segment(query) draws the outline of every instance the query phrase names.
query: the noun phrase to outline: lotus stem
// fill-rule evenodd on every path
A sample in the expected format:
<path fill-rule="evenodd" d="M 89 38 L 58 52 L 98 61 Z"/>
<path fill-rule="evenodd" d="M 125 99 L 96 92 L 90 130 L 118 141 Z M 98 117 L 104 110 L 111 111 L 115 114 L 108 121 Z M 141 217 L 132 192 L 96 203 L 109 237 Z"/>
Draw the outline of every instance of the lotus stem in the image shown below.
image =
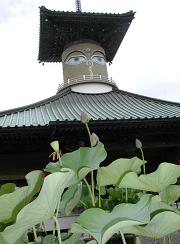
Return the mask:
<path fill-rule="evenodd" d="M 58 201 L 56 210 L 56 214 L 55 216 L 57 219 L 59 211 L 59 210 L 61 199 L 61 197 Z"/>
<path fill-rule="evenodd" d="M 163 240 L 163 244 L 166 244 L 166 237 L 164 237 Z"/>
<path fill-rule="evenodd" d="M 33 226 L 32 228 L 34 236 L 35 241 L 38 242 L 38 239 L 35 227 Z"/>
<path fill-rule="evenodd" d="M 140 237 L 139 236 L 135 236 L 135 244 L 141 244 L 142 243 Z"/>
<path fill-rule="evenodd" d="M 123 244 L 126 244 L 126 241 L 123 233 L 120 231 L 121 236 Z"/>
<path fill-rule="evenodd" d="M 154 242 L 157 244 L 160 242 L 156 239 L 154 239 Z"/>
<path fill-rule="evenodd" d="M 89 137 L 90 142 L 90 146 L 93 147 L 91 140 L 91 135 L 90 130 L 87 122 L 86 125 L 85 123 L 86 127 Z"/>
<path fill-rule="evenodd" d="M 100 186 L 99 175 L 97 171 L 98 183 L 98 204 L 101 209 L 101 187 Z"/>
<path fill-rule="evenodd" d="M 55 235 L 56 230 L 56 226 L 54 222 L 53 231 L 53 235 Z"/>
<path fill-rule="evenodd" d="M 91 199 L 92 205 L 95 206 L 95 204 L 94 200 L 90 186 L 85 178 L 83 179 L 89 191 L 89 192 Z"/>
<path fill-rule="evenodd" d="M 88 207 L 81 199 L 80 202 L 83 206 Z"/>
<path fill-rule="evenodd" d="M 94 174 L 92 170 L 91 173 L 91 189 L 92 191 L 93 203 L 95 202 L 95 198 L 94 183 Z M 91 148 L 93 147 L 91 139 L 91 133 L 89 128 L 88 123 L 85 123 L 86 127 L 89 137 L 90 144 Z M 92 205 L 95 206 L 95 205 L 96 204 Z"/>
<path fill-rule="evenodd" d="M 54 222 L 53 231 L 53 235 L 55 235 L 56 227 Z"/>
<path fill-rule="evenodd" d="M 94 184 L 94 174 L 92 170 L 91 173 L 91 184 L 92 192 L 93 202 L 95 203 L 95 197 Z M 95 206 L 95 204 L 93 205 Z"/>
<path fill-rule="evenodd" d="M 59 209 L 61 198 L 58 200 L 56 211 L 55 217 L 57 218 L 58 216 Z M 53 235 L 55 235 L 56 225 L 55 227 L 56 224 L 54 222 Z"/>
<path fill-rule="evenodd" d="M 60 226 L 58 220 L 54 215 L 53 218 L 55 222 L 56 227 L 58 235 L 58 240 L 59 244 L 62 244 L 61 235 L 60 230 Z"/>
<path fill-rule="evenodd" d="M 129 189 L 125 188 L 125 198 L 127 204 L 128 202 L 128 190 Z"/>
<path fill-rule="evenodd" d="M 99 184 L 98 186 L 98 203 L 100 209 L 101 207 L 101 192 Z"/>
<path fill-rule="evenodd" d="M 141 153 L 142 157 L 143 165 L 143 173 L 146 174 L 145 164 L 144 155 L 142 148 L 140 148 Z"/>
<path fill-rule="evenodd" d="M 123 196 L 124 192 L 124 190 L 125 189 L 121 188 L 121 200 L 122 202 L 124 198 L 124 194 Z"/>
<path fill-rule="evenodd" d="M 44 222 L 42 222 L 42 228 L 45 234 L 46 236 L 47 234 L 47 233 Z"/>
<path fill-rule="evenodd" d="M 171 236 L 170 235 L 168 236 L 169 244 L 172 244 Z"/>
<path fill-rule="evenodd" d="M 61 158 L 61 155 L 59 155 L 59 163 L 61 167 L 63 166 Z"/>

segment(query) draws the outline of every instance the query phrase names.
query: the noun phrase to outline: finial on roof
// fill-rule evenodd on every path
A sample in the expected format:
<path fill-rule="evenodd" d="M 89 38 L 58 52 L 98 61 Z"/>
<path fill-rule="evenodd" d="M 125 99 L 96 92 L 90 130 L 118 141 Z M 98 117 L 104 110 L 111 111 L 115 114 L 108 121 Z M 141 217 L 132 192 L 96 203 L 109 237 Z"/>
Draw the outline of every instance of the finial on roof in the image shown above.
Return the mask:
<path fill-rule="evenodd" d="M 81 6 L 81 0 L 76 0 L 76 12 L 81 12 L 82 11 Z"/>

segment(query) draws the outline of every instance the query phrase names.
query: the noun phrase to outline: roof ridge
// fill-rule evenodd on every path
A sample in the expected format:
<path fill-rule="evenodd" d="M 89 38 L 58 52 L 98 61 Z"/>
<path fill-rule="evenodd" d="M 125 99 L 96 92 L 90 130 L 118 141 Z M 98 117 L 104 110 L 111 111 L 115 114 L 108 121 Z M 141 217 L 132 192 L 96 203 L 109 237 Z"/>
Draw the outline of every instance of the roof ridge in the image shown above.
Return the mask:
<path fill-rule="evenodd" d="M 82 15 L 88 14 L 101 15 L 109 15 L 113 16 L 111 15 L 118 16 L 127 16 L 129 14 L 135 14 L 136 12 L 132 10 L 128 11 L 124 13 L 110 13 L 104 12 L 106 13 L 102 12 L 89 12 L 83 11 L 79 12 L 75 11 L 71 11 L 57 10 L 48 9 L 44 6 L 40 6 L 40 8 L 39 6 L 40 10 L 48 13 L 58 14 L 59 13 L 63 13 L 67 14 L 67 13 L 71 14 Z"/>

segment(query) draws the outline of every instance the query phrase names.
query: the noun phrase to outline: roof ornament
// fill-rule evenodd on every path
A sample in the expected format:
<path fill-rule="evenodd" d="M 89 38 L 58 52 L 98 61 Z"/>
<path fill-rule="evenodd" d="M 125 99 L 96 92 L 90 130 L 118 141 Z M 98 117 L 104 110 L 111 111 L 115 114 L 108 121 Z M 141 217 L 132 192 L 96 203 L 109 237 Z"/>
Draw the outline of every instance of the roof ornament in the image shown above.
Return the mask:
<path fill-rule="evenodd" d="M 75 1 L 76 3 L 76 12 L 81 12 L 82 11 L 81 6 L 81 0 L 77 0 Z"/>

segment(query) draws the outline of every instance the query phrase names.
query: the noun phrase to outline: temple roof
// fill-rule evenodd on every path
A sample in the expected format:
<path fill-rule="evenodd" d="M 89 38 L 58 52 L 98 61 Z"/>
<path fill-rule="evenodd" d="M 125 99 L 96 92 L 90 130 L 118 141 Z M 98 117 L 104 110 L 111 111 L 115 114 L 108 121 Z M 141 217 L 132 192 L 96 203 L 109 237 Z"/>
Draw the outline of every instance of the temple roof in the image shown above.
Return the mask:
<path fill-rule="evenodd" d="M 175 103 L 147 97 L 131 93 L 114 88 L 112 92 L 101 94 L 85 94 L 73 92 L 68 87 L 60 93 L 45 100 L 26 106 L 10 110 L 4 111 L 0 113 L 0 128 L 15 127 L 28 127 L 33 126 L 33 127 L 50 125 L 52 122 L 56 123 L 64 123 L 78 121 L 80 120 L 80 115 L 82 111 L 86 112 L 88 114 L 92 121 L 120 121 L 145 121 L 158 120 L 164 121 L 168 119 L 176 119 L 180 120 L 180 103 Z"/>
<path fill-rule="evenodd" d="M 61 62 L 61 56 L 64 49 L 68 44 L 72 42 L 86 39 L 96 41 L 105 49 L 107 62 L 111 62 L 113 59 L 133 19 L 135 13 L 132 11 L 122 14 L 95 13 L 79 12 L 75 12 L 53 11 L 49 10 L 42 6 L 40 9 L 40 31 L 39 52 L 39 56 L 38 58 L 40 62 Z"/>

